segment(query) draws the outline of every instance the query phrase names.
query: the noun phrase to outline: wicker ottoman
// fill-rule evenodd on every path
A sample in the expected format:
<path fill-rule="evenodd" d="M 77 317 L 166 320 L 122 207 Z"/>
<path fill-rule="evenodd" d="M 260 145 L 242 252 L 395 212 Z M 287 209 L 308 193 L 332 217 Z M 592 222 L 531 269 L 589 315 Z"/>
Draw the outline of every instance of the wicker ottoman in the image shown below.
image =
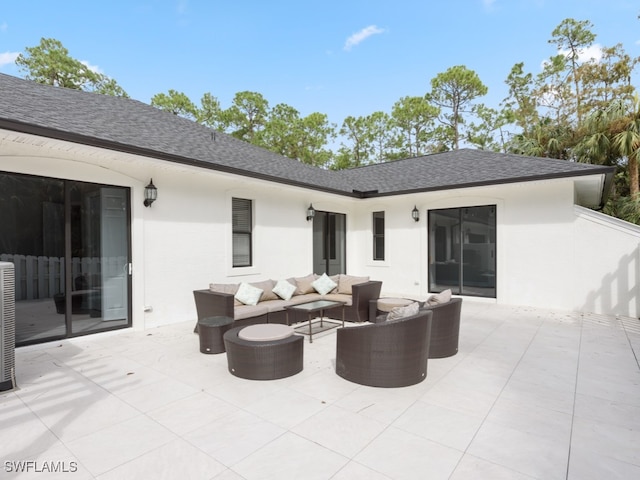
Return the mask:
<path fill-rule="evenodd" d="M 227 359 L 229 372 L 237 377 L 254 380 L 268 380 L 288 377 L 299 373 L 303 368 L 303 336 L 293 334 L 293 328 L 282 324 L 261 324 L 248 327 L 233 327 L 224 334 L 224 342 L 227 354 Z M 249 335 L 249 339 L 241 338 L 240 333 L 243 329 L 251 329 L 259 333 L 255 336 Z M 281 339 L 284 329 L 289 329 L 289 335 Z M 260 340 L 261 337 L 266 339 Z"/>
<path fill-rule="evenodd" d="M 212 317 L 207 317 L 199 320 L 197 325 L 200 344 L 200 352 L 208 354 L 222 353 L 225 352 L 225 348 L 223 338 L 224 333 L 230 328 L 233 322 L 232 318 L 224 316 L 216 316 Z"/>

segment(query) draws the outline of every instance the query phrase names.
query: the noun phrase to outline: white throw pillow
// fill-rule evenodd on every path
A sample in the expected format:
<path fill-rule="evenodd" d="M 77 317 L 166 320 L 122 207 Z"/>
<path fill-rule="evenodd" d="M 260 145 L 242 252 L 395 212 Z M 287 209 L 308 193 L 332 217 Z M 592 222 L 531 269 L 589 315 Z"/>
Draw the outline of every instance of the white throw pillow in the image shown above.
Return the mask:
<path fill-rule="evenodd" d="M 279 280 L 276 284 L 272 291 L 282 299 L 285 300 L 290 300 L 294 293 L 296 289 L 296 287 L 286 280 Z"/>
<path fill-rule="evenodd" d="M 395 307 L 388 313 L 386 321 L 396 320 L 418 314 L 419 310 L 419 302 L 415 302 L 411 304 L 403 307 Z"/>
<path fill-rule="evenodd" d="M 242 303 L 246 305 L 257 305 L 263 292 L 263 290 L 244 282 L 242 282 L 239 287 L 237 293 L 235 294 L 235 298 Z"/>
<path fill-rule="evenodd" d="M 314 281 L 312 283 L 313 288 L 321 295 L 325 295 L 335 288 L 337 285 L 333 280 L 326 275 L 326 273 L 322 273 L 324 274 Z"/>
<path fill-rule="evenodd" d="M 441 304 L 448 303 L 451 299 L 452 293 L 451 289 L 447 289 L 438 294 L 432 295 L 427 301 L 427 305 L 431 306 Z"/>

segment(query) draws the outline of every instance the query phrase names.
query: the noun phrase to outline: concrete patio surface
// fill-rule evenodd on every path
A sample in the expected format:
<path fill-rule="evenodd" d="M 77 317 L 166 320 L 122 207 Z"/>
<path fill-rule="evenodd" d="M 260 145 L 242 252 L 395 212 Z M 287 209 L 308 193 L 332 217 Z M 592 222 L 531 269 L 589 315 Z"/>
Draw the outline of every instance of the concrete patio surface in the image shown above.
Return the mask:
<path fill-rule="evenodd" d="M 576 479 L 640 479 L 640 322 L 636 319 L 501 306 L 464 299 L 459 352 L 455 357 L 429 360 L 427 380 L 417 385 L 398 389 L 370 388 L 351 383 L 335 375 L 335 330 L 315 336 L 311 345 L 305 337 L 303 372 L 274 382 L 237 379 L 228 372 L 225 354 L 202 355 L 191 321 L 139 332 L 124 330 L 16 349 L 17 390 L 0 394 L 0 478 L 147 479 L 368 479 Z"/>

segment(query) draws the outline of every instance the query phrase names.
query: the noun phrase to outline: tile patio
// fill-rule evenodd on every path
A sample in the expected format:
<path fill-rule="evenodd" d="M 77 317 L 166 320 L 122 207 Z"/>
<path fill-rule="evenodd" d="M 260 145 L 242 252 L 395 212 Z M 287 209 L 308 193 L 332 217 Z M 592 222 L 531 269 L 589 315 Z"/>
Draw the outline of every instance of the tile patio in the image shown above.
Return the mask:
<path fill-rule="evenodd" d="M 460 352 L 452 358 L 429 360 L 427 380 L 415 386 L 397 389 L 377 389 L 350 383 L 335 375 L 335 331 L 315 336 L 313 345 L 305 341 L 304 371 L 288 379 L 260 382 L 240 379 L 228 374 L 225 355 L 201 355 L 192 321 L 140 332 L 128 330 L 20 348 L 16 350 L 17 390 L 0 394 L 0 478 L 131 479 L 135 478 L 198 479 L 373 479 L 623 479 L 640 478 L 640 320 L 503 306 L 465 300 L 462 309 Z M 68 469 L 77 466 L 75 473 L 38 473 L 48 465 Z M 16 473 L 19 461 L 31 461 L 28 473 Z"/>

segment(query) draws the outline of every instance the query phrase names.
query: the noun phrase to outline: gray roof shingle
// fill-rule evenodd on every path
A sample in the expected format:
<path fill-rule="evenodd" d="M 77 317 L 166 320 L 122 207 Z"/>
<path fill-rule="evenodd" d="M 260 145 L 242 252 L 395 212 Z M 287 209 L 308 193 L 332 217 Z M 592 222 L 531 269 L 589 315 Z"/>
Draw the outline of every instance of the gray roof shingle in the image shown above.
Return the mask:
<path fill-rule="evenodd" d="M 303 164 L 172 114 L 135 100 L 48 86 L 0 73 L 0 128 L 24 132 L 158 158 L 169 161 L 186 164 L 346 195 L 359 196 L 389 195 L 413 192 L 563 177 L 614 173 L 612 168 L 564 161 L 466 149 L 340 171 L 330 171 Z"/>

